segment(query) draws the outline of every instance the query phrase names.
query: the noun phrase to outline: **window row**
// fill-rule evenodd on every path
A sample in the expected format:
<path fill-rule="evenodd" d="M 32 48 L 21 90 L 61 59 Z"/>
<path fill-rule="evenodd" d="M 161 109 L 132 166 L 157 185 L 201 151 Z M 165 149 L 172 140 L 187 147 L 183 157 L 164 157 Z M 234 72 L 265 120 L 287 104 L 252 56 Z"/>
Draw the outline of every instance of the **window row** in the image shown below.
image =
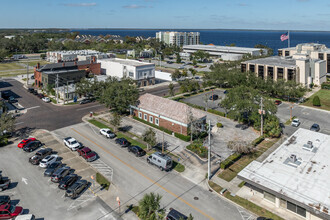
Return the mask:
<path fill-rule="evenodd" d="M 159 119 L 155 117 L 155 122 L 153 116 L 149 116 L 149 122 L 153 124 L 153 123 L 158 126 L 159 126 Z M 143 119 L 146 121 L 148 121 L 148 116 L 147 114 L 143 114 Z M 138 112 L 138 116 L 141 120 L 142 118 L 142 112 Z"/>

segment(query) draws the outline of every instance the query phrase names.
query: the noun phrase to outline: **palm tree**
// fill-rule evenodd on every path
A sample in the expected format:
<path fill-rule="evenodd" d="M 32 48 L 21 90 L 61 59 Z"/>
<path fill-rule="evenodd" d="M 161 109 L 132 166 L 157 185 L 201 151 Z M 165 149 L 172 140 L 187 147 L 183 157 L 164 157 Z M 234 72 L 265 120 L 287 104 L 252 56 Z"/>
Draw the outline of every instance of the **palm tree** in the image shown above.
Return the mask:
<path fill-rule="evenodd" d="M 152 192 L 148 194 L 145 194 L 143 198 L 139 201 L 139 206 L 138 217 L 142 219 L 143 220 L 158 220 L 163 219 L 164 215 L 164 211 L 162 210 L 160 210 L 160 201 L 162 197 L 162 196 L 158 194 L 155 194 Z"/>

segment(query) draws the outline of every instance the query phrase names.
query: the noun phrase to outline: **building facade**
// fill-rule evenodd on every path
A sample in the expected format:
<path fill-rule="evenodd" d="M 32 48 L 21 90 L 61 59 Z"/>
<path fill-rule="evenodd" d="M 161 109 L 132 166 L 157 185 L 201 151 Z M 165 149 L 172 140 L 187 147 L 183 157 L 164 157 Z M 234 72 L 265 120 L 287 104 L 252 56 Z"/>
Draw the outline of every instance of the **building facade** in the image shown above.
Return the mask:
<path fill-rule="evenodd" d="M 175 45 L 179 47 L 181 47 L 185 45 L 195 45 L 200 44 L 200 33 L 198 32 L 163 32 L 161 31 L 156 33 L 156 39 L 157 39 L 162 42 L 163 42 L 168 45 Z"/>
<path fill-rule="evenodd" d="M 206 122 L 206 115 L 200 111 L 196 109 L 192 108 L 185 104 L 147 93 L 140 96 L 138 102 L 138 106 L 131 106 L 131 114 L 141 119 L 160 127 L 162 127 L 179 134 L 188 135 L 188 129 L 191 122 L 189 122 L 188 115 L 191 113 L 195 121 L 199 121 L 202 129 L 203 129 Z"/>
<path fill-rule="evenodd" d="M 81 61 L 89 61 L 93 60 L 94 56 L 97 59 L 103 59 L 108 58 L 108 55 L 106 53 L 102 53 L 98 51 L 92 50 L 75 50 L 73 51 L 50 51 L 46 53 L 46 58 L 48 62 L 57 63 L 62 62 Z"/>
<path fill-rule="evenodd" d="M 328 157 L 330 154 L 330 136 L 328 135 L 300 128 L 289 138 L 262 162 L 253 161 L 238 174 L 239 178 L 247 183 L 242 190 L 246 192 L 244 196 L 246 199 L 271 208 L 280 212 L 285 215 L 285 219 L 302 219 L 313 220 L 330 219 L 329 211 L 330 205 L 329 191 L 330 183 L 330 163 Z"/>
<path fill-rule="evenodd" d="M 120 78 L 120 79 L 126 77 L 133 79 L 137 84 L 140 88 L 140 86 L 144 86 L 153 85 L 155 82 L 155 64 L 151 63 L 141 62 L 136 60 L 124 59 L 120 59 L 117 58 L 113 59 L 105 59 L 97 61 L 101 64 L 101 70 L 102 74 L 109 76 Z"/>

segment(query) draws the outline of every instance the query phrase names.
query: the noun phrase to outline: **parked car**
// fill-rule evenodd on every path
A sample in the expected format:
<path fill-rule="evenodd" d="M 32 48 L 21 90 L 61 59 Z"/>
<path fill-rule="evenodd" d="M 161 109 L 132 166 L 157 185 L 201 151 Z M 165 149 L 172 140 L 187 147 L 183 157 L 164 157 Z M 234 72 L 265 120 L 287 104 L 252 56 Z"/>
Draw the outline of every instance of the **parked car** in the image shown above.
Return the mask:
<path fill-rule="evenodd" d="M 158 167 L 163 171 L 164 170 L 168 171 L 169 170 L 172 168 L 172 158 L 170 156 L 163 154 L 159 152 L 156 152 L 152 154 L 147 158 L 147 162 L 150 164 L 152 164 Z"/>
<path fill-rule="evenodd" d="M 223 94 L 224 92 L 224 94 L 228 94 L 228 90 L 224 90 Z"/>
<path fill-rule="evenodd" d="M 1 205 L 0 208 L 0 219 L 15 219 L 15 217 L 23 213 L 23 208 L 19 206 L 16 206 L 11 204 L 7 204 L 5 205 Z"/>
<path fill-rule="evenodd" d="M 114 141 L 122 147 L 127 147 L 131 145 L 131 143 L 124 138 L 118 138 Z"/>
<path fill-rule="evenodd" d="M 28 92 L 30 93 L 34 93 L 34 88 L 28 88 Z"/>
<path fill-rule="evenodd" d="M 110 129 L 106 128 L 102 128 L 101 130 L 100 128 L 100 134 L 106 136 L 108 138 L 114 138 L 116 136 Z"/>
<path fill-rule="evenodd" d="M 167 214 L 166 219 L 167 220 L 184 220 L 188 219 L 188 217 L 176 210 L 172 208 L 170 208 L 170 212 Z"/>
<path fill-rule="evenodd" d="M 41 99 L 45 97 L 43 94 L 38 94 L 37 97 Z"/>
<path fill-rule="evenodd" d="M 5 178 L 0 175 L 0 191 L 2 191 L 9 188 L 9 186 L 11 182 L 12 181 L 8 178 Z"/>
<path fill-rule="evenodd" d="M 11 201 L 9 196 L 5 195 L 1 196 L 0 197 L 0 205 L 3 205 L 11 203 L 9 202 Z"/>
<path fill-rule="evenodd" d="M 35 220 L 35 216 L 32 214 L 23 214 L 25 215 L 20 215 L 15 218 L 15 220 Z"/>
<path fill-rule="evenodd" d="M 298 118 L 294 118 L 291 123 L 292 126 L 297 127 L 300 125 L 300 120 Z"/>
<path fill-rule="evenodd" d="M 31 152 L 38 148 L 42 145 L 40 141 L 36 140 L 35 141 L 31 141 L 24 146 L 23 149 L 25 152 Z"/>
<path fill-rule="evenodd" d="M 130 152 L 134 154 L 136 155 L 134 156 L 141 157 L 139 156 L 144 156 L 146 153 L 141 147 L 137 146 L 129 146 L 128 148 L 128 152 Z"/>
<path fill-rule="evenodd" d="M 29 139 L 24 139 L 18 144 L 18 148 L 22 148 L 27 144 L 32 141 L 36 141 L 36 138 L 27 138 Z"/>
<path fill-rule="evenodd" d="M 8 102 L 12 103 L 17 102 L 17 101 L 14 96 L 10 96 L 8 99 Z"/>
<path fill-rule="evenodd" d="M 88 187 L 88 181 L 84 180 L 80 180 L 76 182 L 72 185 L 72 186 L 68 188 L 65 194 L 66 197 L 71 197 L 69 198 L 74 199 L 78 197 L 83 191 L 84 190 Z"/>
<path fill-rule="evenodd" d="M 65 145 L 66 146 L 72 150 L 73 151 L 77 150 L 81 145 L 80 144 L 76 139 L 71 137 L 66 137 L 68 138 L 64 138 L 63 141 Z"/>
<path fill-rule="evenodd" d="M 83 157 L 86 161 L 90 162 L 96 160 L 97 156 L 96 156 L 95 152 L 93 152 L 90 148 L 86 147 L 82 148 L 84 149 L 78 149 L 77 151 L 79 155 Z"/>
<path fill-rule="evenodd" d="M 69 175 L 68 175 L 62 179 L 59 183 L 58 188 L 65 190 L 67 189 L 76 182 L 79 178 L 80 177 L 76 174 L 71 174 Z"/>
<path fill-rule="evenodd" d="M 273 219 L 265 217 L 264 217 L 260 216 L 262 217 L 257 217 L 257 219 L 255 220 L 273 220 Z"/>
<path fill-rule="evenodd" d="M 73 173 L 73 169 L 69 168 L 71 167 L 65 166 L 67 167 L 62 167 L 54 172 L 52 176 L 51 177 L 51 181 L 57 183 L 60 181 L 66 176 L 72 173 Z"/>
<path fill-rule="evenodd" d="M 317 124 L 313 124 L 310 129 L 312 131 L 316 131 L 317 133 L 320 129 L 320 126 Z"/>
<path fill-rule="evenodd" d="M 274 103 L 275 105 L 279 105 L 283 102 L 279 100 L 275 100 Z"/>
<path fill-rule="evenodd" d="M 42 168 L 46 168 L 52 163 L 56 161 L 57 161 L 58 157 L 58 155 L 54 154 L 53 155 L 49 155 L 45 157 L 45 158 L 41 160 L 39 166 Z"/>
<path fill-rule="evenodd" d="M 51 102 L 51 99 L 48 97 L 43 97 L 42 100 L 43 101 L 47 103 Z"/>
<path fill-rule="evenodd" d="M 90 103 L 93 101 L 90 99 L 86 98 L 82 100 L 81 100 L 79 104 L 85 104 Z"/>
<path fill-rule="evenodd" d="M 216 100 L 220 97 L 216 94 L 214 94 L 210 96 L 209 99 L 210 100 Z"/>
<path fill-rule="evenodd" d="M 34 95 L 38 95 L 38 91 L 36 90 L 34 90 L 33 93 Z"/>
<path fill-rule="evenodd" d="M 42 159 L 51 154 L 52 154 L 52 149 L 48 148 L 44 148 L 46 149 L 42 149 L 38 151 L 35 155 L 30 158 L 29 157 L 29 162 L 33 164 L 34 165 L 38 165 Z"/>
<path fill-rule="evenodd" d="M 58 169 L 64 166 L 60 161 L 56 161 L 56 162 L 51 163 L 47 168 L 44 173 L 44 176 L 52 176 L 53 173 Z"/>

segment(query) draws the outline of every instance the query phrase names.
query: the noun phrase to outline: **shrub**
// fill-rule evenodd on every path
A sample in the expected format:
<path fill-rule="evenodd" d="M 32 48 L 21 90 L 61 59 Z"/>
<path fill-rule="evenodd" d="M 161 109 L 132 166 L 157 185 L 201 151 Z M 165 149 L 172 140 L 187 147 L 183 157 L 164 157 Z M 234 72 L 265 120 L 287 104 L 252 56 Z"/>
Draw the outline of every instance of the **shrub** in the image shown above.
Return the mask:
<path fill-rule="evenodd" d="M 225 117 L 225 113 L 212 109 L 208 109 L 207 111 L 214 114 L 224 117 Z"/>
<path fill-rule="evenodd" d="M 4 146 L 8 145 L 8 138 L 2 137 L 4 138 L 1 138 L 0 142 L 0 146 Z"/>
<path fill-rule="evenodd" d="M 218 128 L 222 128 L 223 126 L 223 124 L 222 123 L 218 123 L 216 124 Z"/>
<path fill-rule="evenodd" d="M 235 153 L 233 154 L 226 159 L 220 163 L 220 167 L 221 169 L 225 169 L 227 168 L 239 159 L 241 158 L 239 157 L 243 156 L 239 153 Z"/>
<path fill-rule="evenodd" d="M 321 88 L 324 89 L 330 90 L 330 83 L 325 83 L 327 82 L 321 84 Z"/>
<path fill-rule="evenodd" d="M 315 96 L 313 99 L 313 106 L 321 106 L 321 104 L 319 96 Z"/>
<path fill-rule="evenodd" d="M 263 136 L 259 136 L 261 137 L 256 138 L 252 143 L 253 146 L 257 146 L 259 144 L 263 141 L 265 137 Z"/>
<path fill-rule="evenodd" d="M 191 138 L 192 137 L 184 135 L 177 133 L 175 133 L 175 137 L 176 137 L 184 141 L 189 142 Z"/>
<path fill-rule="evenodd" d="M 166 133 L 172 135 L 172 131 L 171 131 L 167 129 L 156 125 L 148 122 L 135 116 L 133 116 L 134 119 L 150 126 L 165 132 Z"/>
<path fill-rule="evenodd" d="M 96 173 L 96 182 L 100 184 L 104 189 L 108 190 L 110 186 L 110 182 L 102 175 L 100 173 Z"/>
<path fill-rule="evenodd" d="M 200 157 L 203 158 L 207 158 L 208 150 L 208 149 L 204 147 L 202 141 L 198 140 L 199 141 L 195 141 L 191 144 L 187 146 L 187 149 L 195 153 Z"/>

